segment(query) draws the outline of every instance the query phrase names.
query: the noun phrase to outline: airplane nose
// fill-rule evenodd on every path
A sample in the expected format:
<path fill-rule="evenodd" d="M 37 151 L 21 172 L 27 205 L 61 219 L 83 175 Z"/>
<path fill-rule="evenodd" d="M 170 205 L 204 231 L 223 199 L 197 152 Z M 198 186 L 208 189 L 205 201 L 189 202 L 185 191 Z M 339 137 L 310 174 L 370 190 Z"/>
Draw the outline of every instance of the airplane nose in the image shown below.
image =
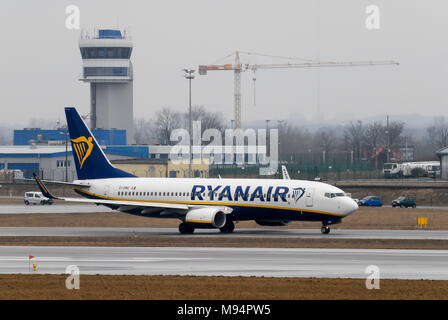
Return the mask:
<path fill-rule="evenodd" d="M 359 208 L 358 205 L 353 199 L 347 198 L 344 204 L 344 210 L 345 216 L 348 216 L 355 212 Z"/>

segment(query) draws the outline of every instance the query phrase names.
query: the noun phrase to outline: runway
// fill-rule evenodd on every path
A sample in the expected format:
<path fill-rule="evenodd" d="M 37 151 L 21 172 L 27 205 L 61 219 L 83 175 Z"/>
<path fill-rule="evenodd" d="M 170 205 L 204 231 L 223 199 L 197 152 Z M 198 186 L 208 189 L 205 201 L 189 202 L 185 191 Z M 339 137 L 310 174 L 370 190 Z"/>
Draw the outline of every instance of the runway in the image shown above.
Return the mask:
<path fill-rule="evenodd" d="M 29 264 L 28 255 L 34 255 L 32 262 L 37 265 L 37 271 L 31 273 L 50 274 L 64 274 L 68 265 L 77 265 L 81 274 L 171 275 L 232 276 L 298 277 L 341 278 L 365 278 L 371 273 L 366 273 L 366 266 L 375 265 L 379 267 L 381 279 L 419 279 L 448 280 L 448 250 L 339 249 L 308 249 L 296 248 L 292 249 L 266 248 L 211 248 L 139 247 L 0 247 L 0 273 L 29 273 Z"/>
<path fill-rule="evenodd" d="M 28 206 L 23 203 L 18 204 L 9 203 L 0 205 L 0 214 L 36 214 L 73 213 L 86 213 L 109 212 L 118 212 L 102 205 L 88 204 L 66 203 L 58 202 L 51 205 L 28 205 Z M 417 209 L 436 210 L 444 211 L 448 210 L 448 206 L 418 206 Z M 411 211 L 412 209 L 396 208 L 397 211 L 402 210 L 407 210 Z M 384 205 L 383 208 L 393 208 L 389 205 Z M 380 210 L 382 208 L 377 208 Z"/>
<path fill-rule="evenodd" d="M 448 240 L 448 231 L 426 230 L 354 230 L 333 228 L 330 234 L 324 235 L 320 233 L 320 229 L 263 229 L 259 228 L 249 229 L 244 228 L 240 229 L 236 228 L 232 234 L 224 234 L 215 229 L 197 229 L 193 235 L 182 235 L 182 237 L 223 237 L 227 238 L 232 237 L 257 238 L 300 238 L 323 239 L 397 239 L 420 240 Z M 177 228 L 153 228 L 149 227 L 141 228 L 94 227 L 0 227 L 0 236 L 49 236 L 72 237 L 119 237 L 142 236 L 181 236 Z"/>

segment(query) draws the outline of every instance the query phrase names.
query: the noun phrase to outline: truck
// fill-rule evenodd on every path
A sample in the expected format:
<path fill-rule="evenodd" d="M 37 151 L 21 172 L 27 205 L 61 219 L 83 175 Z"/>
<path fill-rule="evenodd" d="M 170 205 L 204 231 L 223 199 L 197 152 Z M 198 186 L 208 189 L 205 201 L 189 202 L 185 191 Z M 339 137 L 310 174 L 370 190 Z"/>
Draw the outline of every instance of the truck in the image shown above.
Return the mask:
<path fill-rule="evenodd" d="M 440 174 L 440 162 L 436 161 L 423 161 L 421 162 L 415 162 L 393 163 L 384 163 L 383 168 L 383 174 L 386 179 L 391 178 L 397 178 L 426 177 L 430 177 L 437 178 Z"/>

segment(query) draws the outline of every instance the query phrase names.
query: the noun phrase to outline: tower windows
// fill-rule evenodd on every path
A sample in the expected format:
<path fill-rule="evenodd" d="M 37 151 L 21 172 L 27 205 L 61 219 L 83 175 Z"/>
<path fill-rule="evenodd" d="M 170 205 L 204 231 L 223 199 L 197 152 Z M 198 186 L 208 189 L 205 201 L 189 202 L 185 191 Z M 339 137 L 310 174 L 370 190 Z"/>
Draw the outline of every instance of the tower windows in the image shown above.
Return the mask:
<path fill-rule="evenodd" d="M 83 59 L 130 59 L 132 48 L 128 47 L 80 47 L 81 54 Z"/>

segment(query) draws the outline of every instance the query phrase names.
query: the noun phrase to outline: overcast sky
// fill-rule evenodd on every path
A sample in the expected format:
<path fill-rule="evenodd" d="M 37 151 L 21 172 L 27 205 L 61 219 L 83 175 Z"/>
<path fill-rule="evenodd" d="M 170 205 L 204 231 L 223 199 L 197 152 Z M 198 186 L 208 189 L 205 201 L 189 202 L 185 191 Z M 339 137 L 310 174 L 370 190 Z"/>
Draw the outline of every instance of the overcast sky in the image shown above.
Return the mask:
<path fill-rule="evenodd" d="M 188 87 L 180 69 L 187 67 L 197 68 L 199 64 L 232 63 L 232 59 L 218 60 L 237 49 L 273 55 L 302 58 L 352 61 L 394 59 L 400 62 L 400 66 L 383 66 L 350 68 L 258 70 L 257 74 L 255 106 L 252 73 L 242 73 L 242 120 L 285 119 L 321 119 L 325 121 L 345 122 L 359 118 L 389 113 L 394 116 L 412 113 L 428 116 L 447 114 L 447 60 L 448 1 L 439 0 L 319 0 L 287 0 L 166 1 L 70 1 L 52 0 L 30 1 L 2 1 L 0 9 L 0 25 L 2 32 L 0 61 L 1 123 L 26 123 L 32 118 L 55 119 L 63 116 L 63 106 L 75 106 L 84 114 L 89 113 L 89 85 L 79 81 L 82 65 L 78 44 L 80 32 L 65 28 L 66 5 L 75 4 L 80 8 L 81 29 L 120 27 L 129 30 L 134 43 L 132 58 L 134 69 L 134 116 L 146 118 L 153 117 L 155 111 L 165 106 L 181 111 L 188 109 Z M 222 111 L 227 119 L 233 119 L 233 73 L 229 71 L 216 71 L 193 79 L 193 104 L 204 105 L 209 111 Z M 374 4 L 380 8 L 380 30 L 368 30 L 365 26 L 367 6 Z M 279 63 L 287 61 L 242 55 L 242 63 Z M 317 108 L 317 91 L 320 97 Z"/>

